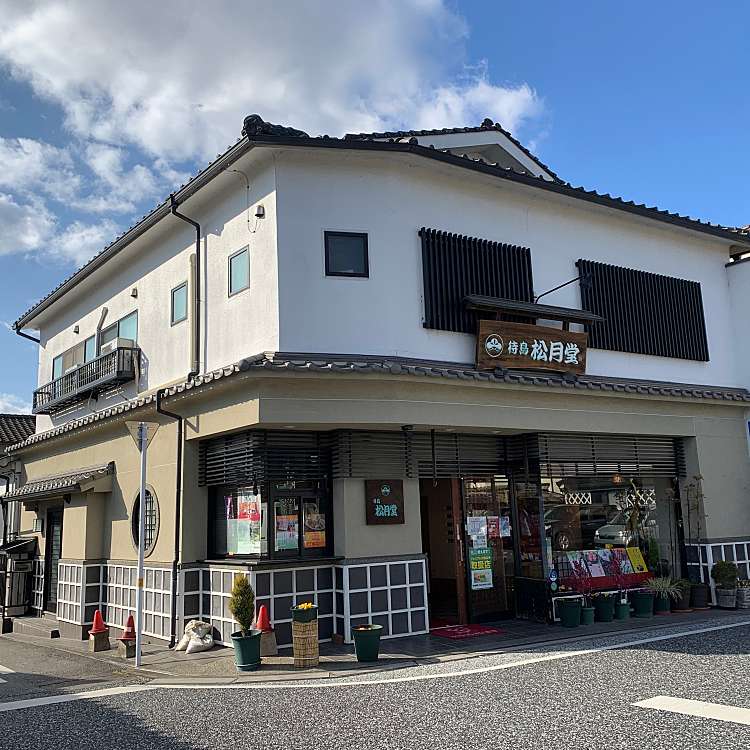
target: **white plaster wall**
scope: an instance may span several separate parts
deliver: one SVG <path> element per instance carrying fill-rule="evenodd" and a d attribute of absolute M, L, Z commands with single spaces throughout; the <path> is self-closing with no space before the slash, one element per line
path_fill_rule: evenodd
<path fill-rule="evenodd" d="M 282 351 L 357 353 L 412 357 L 471 363 L 475 355 L 475 336 L 424 329 L 419 228 L 425 226 L 530 247 L 537 294 L 576 276 L 575 260 L 585 258 L 701 281 L 711 360 L 705 363 L 597 350 L 589 351 L 588 371 L 594 374 L 719 385 L 740 385 L 730 338 L 731 319 L 725 263 L 729 256 L 726 243 L 627 214 L 452 168 L 407 155 L 378 156 L 351 152 L 305 152 L 294 148 L 277 159 L 277 195 L 279 215 L 280 347 Z M 323 231 L 328 230 L 368 231 L 370 271 L 369 279 L 324 277 Z M 545 298 L 546 303 L 579 308 L 580 304 L 578 283 Z"/>
<path fill-rule="evenodd" d="M 195 251 L 195 233 L 193 227 L 174 217 L 167 217 L 102 267 L 39 318 L 40 339 L 38 385 L 43 385 L 52 379 L 52 358 L 94 333 L 103 307 L 109 308 L 103 327 L 138 309 L 138 344 L 142 351 L 143 373 L 139 381 L 89 404 L 83 402 L 53 417 L 37 417 L 37 432 L 73 419 L 186 377 L 191 367 L 191 341 L 192 313 L 188 320 L 171 327 L 170 320 L 171 290 L 190 277 L 190 257 Z M 273 159 L 268 155 L 253 154 L 245 157 L 235 166 L 249 176 L 251 185 L 249 196 L 244 178 L 236 173 L 225 173 L 179 207 L 181 212 L 201 223 L 203 238 L 201 371 L 211 370 L 260 351 L 277 349 L 278 338 L 275 195 Z M 230 298 L 228 294 L 228 256 L 247 245 L 250 249 L 250 289 Z M 263 203 L 267 218 L 256 220 L 254 214 L 256 204 Z M 131 297 L 131 288 L 137 287 L 138 298 Z M 77 323 L 80 333 L 72 332 Z"/>
<path fill-rule="evenodd" d="M 731 309 L 733 340 L 736 352 L 738 373 L 741 383 L 746 387 L 750 388 L 750 345 L 747 340 L 747 332 L 750 325 L 750 259 L 734 264 L 726 268 L 729 286 L 729 292 Z"/>

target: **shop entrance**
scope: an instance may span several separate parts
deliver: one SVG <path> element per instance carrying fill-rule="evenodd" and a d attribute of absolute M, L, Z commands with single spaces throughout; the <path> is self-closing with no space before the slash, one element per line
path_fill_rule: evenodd
<path fill-rule="evenodd" d="M 515 611 L 514 569 L 515 561 L 510 492 L 507 480 L 499 475 L 458 479 L 420 480 L 423 549 L 428 558 L 430 619 L 432 626 L 485 622 L 512 616 Z"/>
<path fill-rule="evenodd" d="M 62 532 L 63 512 L 62 508 L 47 511 L 47 520 L 45 554 L 44 599 L 44 610 L 53 613 L 57 611 L 58 564 L 62 553 Z"/>

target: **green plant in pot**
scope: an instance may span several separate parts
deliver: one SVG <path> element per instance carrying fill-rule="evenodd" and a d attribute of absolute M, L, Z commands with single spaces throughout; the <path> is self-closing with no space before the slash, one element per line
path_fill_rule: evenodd
<path fill-rule="evenodd" d="M 583 599 L 583 605 L 581 608 L 581 619 L 580 621 L 582 625 L 590 625 L 594 623 L 595 610 L 592 604 L 592 595 L 593 583 L 592 578 L 583 560 L 572 561 L 572 570 L 573 586 L 578 593 L 582 595 Z"/>
<path fill-rule="evenodd" d="M 614 619 L 615 605 L 618 600 L 617 594 L 600 592 L 592 594 L 592 599 L 595 612 L 595 620 L 601 622 L 610 622 Z"/>
<path fill-rule="evenodd" d="M 682 595 L 682 588 L 677 582 L 668 576 L 657 576 L 649 579 L 646 583 L 646 588 L 654 594 L 654 612 L 658 615 L 665 615 L 671 613 L 671 601 L 680 599 Z"/>
<path fill-rule="evenodd" d="M 722 608 L 735 608 L 737 596 L 738 570 L 735 563 L 727 561 L 720 561 L 715 564 L 711 570 L 711 576 L 715 582 L 716 588 L 717 605 Z"/>
<path fill-rule="evenodd" d="M 262 631 L 253 627 L 255 612 L 255 595 L 248 578 L 241 574 L 235 577 L 231 595 L 228 604 L 229 609 L 233 617 L 240 626 L 240 630 L 231 634 L 234 650 L 236 667 L 240 671 L 252 671 L 258 668 L 261 662 L 261 641 Z"/>

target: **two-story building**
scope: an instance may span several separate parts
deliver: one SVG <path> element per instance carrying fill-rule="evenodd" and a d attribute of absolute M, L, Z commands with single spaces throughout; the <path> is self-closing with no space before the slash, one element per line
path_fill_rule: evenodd
<path fill-rule="evenodd" d="M 740 342 L 750 311 L 750 231 L 720 226 L 580 188 L 565 182 L 494 122 L 470 128 L 315 137 L 250 116 L 238 142 L 17 320 L 17 332 L 39 332 L 39 375 L 34 400 L 38 431 L 10 449 L 24 463 L 24 483 L 10 494 L 23 508 L 19 532 L 40 539 L 34 579 L 34 607 L 81 634 L 101 607 L 110 626 L 121 627 L 135 603 L 137 534 L 140 508 L 138 454 L 125 422 L 143 420 L 160 424 L 147 454 L 145 630 L 154 637 L 173 641 L 184 620 L 198 615 L 214 624 L 219 641 L 228 642 L 232 624 L 227 605 L 233 575 L 245 570 L 269 610 L 280 644 L 290 643 L 290 605 L 314 598 L 320 609 L 320 637 L 349 639 L 353 624 L 379 622 L 389 637 L 422 632 L 445 623 L 549 616 L 555 580 L 578 554 L 622 548 L 639 551 L 651 569 L 707 581 L 712 561 L 732 558 L 747 577 L 750 561 L 749 350 Z"/>

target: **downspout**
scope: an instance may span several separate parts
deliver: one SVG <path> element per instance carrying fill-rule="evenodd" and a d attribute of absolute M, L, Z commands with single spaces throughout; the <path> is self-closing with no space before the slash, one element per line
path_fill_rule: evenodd
<path fill-rule="evenodd" d="M 170 649 L 176 645 L 177 624 L 177 608 L 178 576 L 180 552 L 181 511 L 182 499 L 183 436 L 183 416 L 166 410 L 162 406 L 162 400 L 164 393 L 164 389 L 159 389 L 156 395 L 156 412 L 164 416 L 177 420 L 177 444 L 176 467 L 175 502 L 174 554 L 172 565 L 170 628 Z"/>
<path fill-rule="evenodd" d="M 176 199 L 173 192 L 170 196 L 171 213 L 176 217 L 188 223 L 196 229 L 196 240 L 195 265 L 194 308 L 195 312 L 193 349 L 191 371 L 188 376 L 189 380 L 200 373 L 200 324 L 201 316 L 200 295 L 201 273 L 201 250 L 200 246 L 201 238 L 201 228 L 199 223 L 181 213 L 177 209 L 179 204 Z"/>
<path fill-rule="evenodd" d="M 0 474 L 0 479 L 4 479 L 5 483 L 5 487 L 3 495 L 0 502 L 3 517 L 2 540 L 2 545 L 5 545 L 7 541 L 7 529 L 8 525 L 7 522 L 8 504 L 4 497 L 8 493 L 10 481 L 10 475 Z"/>

